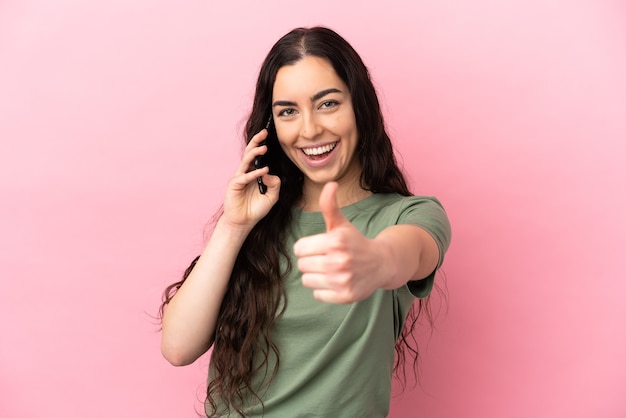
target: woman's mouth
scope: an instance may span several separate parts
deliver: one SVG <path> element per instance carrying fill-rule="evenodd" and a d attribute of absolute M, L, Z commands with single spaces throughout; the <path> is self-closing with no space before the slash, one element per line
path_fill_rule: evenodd
<path fill-rule="evenodd" d="M 337 142 L 333 142 L 335 143 L 327 144 L 322 146 L 314 147 L 303 148 L 301 149 L 304 154 L 308 158 L 312 160 L 319 160 L 323 159 L 335 149 Z"/>

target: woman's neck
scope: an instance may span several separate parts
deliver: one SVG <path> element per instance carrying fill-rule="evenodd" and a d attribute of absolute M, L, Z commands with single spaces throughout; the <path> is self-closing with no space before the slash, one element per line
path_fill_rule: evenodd
<path fill-rule="evenodd" d="M 344 207 L 364 199 L 373 193 L 362 188 L 359 182 L 342 183 L 340 180 L 338 183 L 337 196 L 337 202 L 339 207 Z M 308 212 L 316 212 L 320 211 L 319 200 L 321 192 L 325 184 L 315 183 L 305 180 L 303 187 L 303 195 L 297 206 L 302 210 Z"/>

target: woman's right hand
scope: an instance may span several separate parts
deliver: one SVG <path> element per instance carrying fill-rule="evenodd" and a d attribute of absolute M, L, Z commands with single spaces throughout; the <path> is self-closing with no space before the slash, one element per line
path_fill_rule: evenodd
<path fill-rule="evenodd" d="M 259 145 L 266 139 L 268 132 L 264 129 L 258 133 L 254 135 L 245 148 L 241 162 L 235 174 L 229 181 L 224 202 L 224 211 L 221 219 L 233 226 L 251 229 L 255 224 L 267 214 L 278 199 L 280 187 L 280 178 L 269 174 L 269 167 L 263 167 L 255 170 L 253 162 L 258 155 L 264 155 L 267 151 L 267 145 Z M 259 192 L 257 180 L 260 176 L 267 187 L 265 195 Z"/>

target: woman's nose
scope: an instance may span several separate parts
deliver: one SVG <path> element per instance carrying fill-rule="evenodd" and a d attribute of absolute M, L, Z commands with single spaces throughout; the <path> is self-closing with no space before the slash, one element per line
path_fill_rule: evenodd
<path fill-rule="evenodd" d="M 306 139 L 313 139 L 317 136 L 323 132 L 323 128 L 319 121 L 314 113 L 304 113 L 302 119 L 301 136 Z"/>

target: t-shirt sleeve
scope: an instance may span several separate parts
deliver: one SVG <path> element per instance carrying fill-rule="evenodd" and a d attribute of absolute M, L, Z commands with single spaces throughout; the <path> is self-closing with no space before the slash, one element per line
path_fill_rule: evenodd
<path fill-rule="evenodd" d="M 431 235 L 437 244 L 439 251 L 439 259 L 435 270 L 427 277 L 421 280 L 408 282 L 406 287 L 412 296 L 419 298 L 424 298 L 428 296 L 432 290 L 436 273 L 443 263 L 445 253 L 449 247 L 451 238 L 451 226 L 447 215 L 441 203 L 435 197 L 424 197 L 412 196 L 404 199 L 398 219 L 398 224 L 408 224 L 417 226 L 423 229 Z"/>

